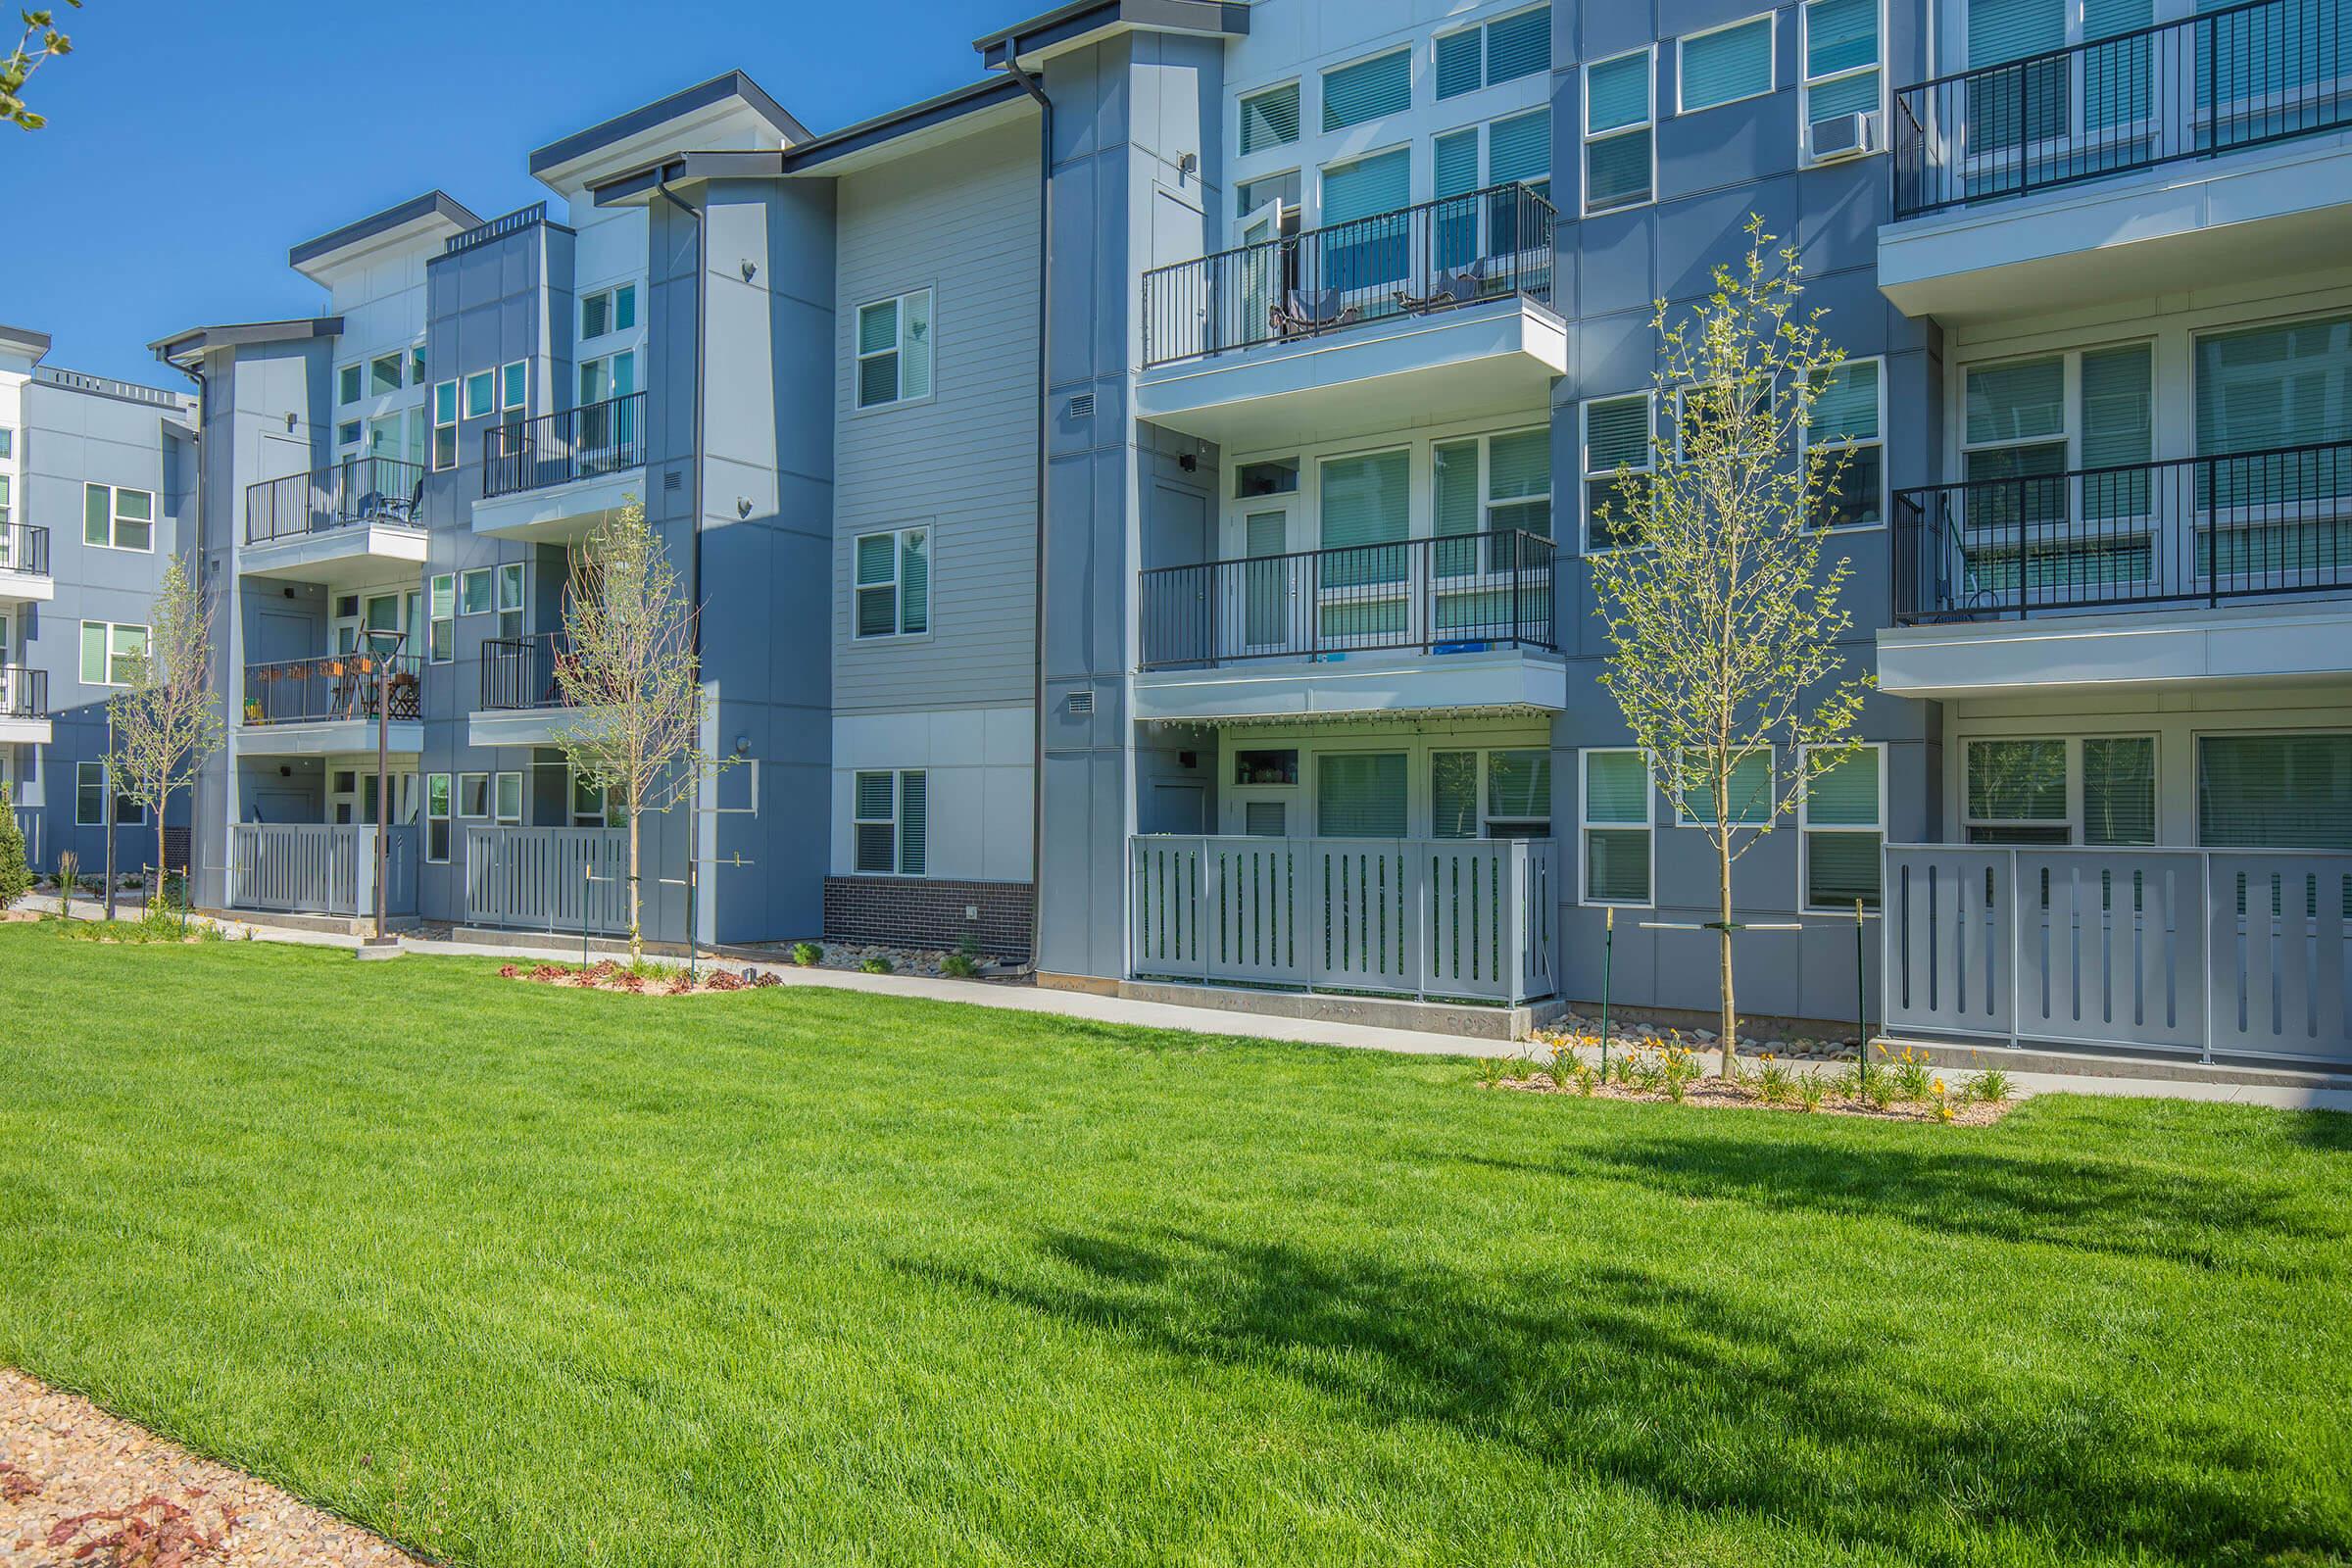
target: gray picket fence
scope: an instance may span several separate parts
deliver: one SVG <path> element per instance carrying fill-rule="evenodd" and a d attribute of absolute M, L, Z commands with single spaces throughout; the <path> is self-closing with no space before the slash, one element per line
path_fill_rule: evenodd
<path fill-rule="evenodd" d="M 375 907 L 375 827 L 371 825 L 308 823 L 238 823 L 231 829 L 230 906 L 264 912 L 286 912 L 357 917 L 372 914 Z M 389 828 L 386 846 L 386 909 L 391 915 L 416 914 L 416 830 L 413 825 Z"/>
<path fill-rule="evenodd" d="M 628 927 L 626 830 L 615 828 L 492 826 L 467 828 L 465 847 L 466 913 L 467 924 L 576 935 L 583 930 L 606 935 L 625 934 Z"/>

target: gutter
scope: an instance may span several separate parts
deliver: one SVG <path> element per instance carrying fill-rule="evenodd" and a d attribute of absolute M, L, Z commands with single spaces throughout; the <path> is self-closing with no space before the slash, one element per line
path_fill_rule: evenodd
<path fill-rule="evenodd" d="M 1038 78 L 1019 65 L 1017 34 L 1006 34 L 1002 41 L 1004 70 L 1035 100 L 1041 109 L 1038 400 L 1039 423 L 1036 466 L 1037 506 L 1034 595 L 1033 681 L 1036 707 L 1033 729 L 1032 840 L 1032 973 L 1042 965 L 1045 737 L 1047 713 L 1046 656 L 1048 575 L 1046 556 L 1047 538 L 1050 422 L 1047 412 L 1053 330 L 1049 291 L 1053 222 L 1054 105 Z"/>

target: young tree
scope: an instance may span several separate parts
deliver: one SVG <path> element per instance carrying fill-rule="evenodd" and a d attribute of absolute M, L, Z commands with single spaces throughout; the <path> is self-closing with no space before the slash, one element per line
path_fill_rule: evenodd
<path fill-rule="evenodd" d="M 580 721 L 558 732 L 556 741 L 578 775 L 618 805 L 627 817 L 630 961 L 641 959 L 640 830 L 645 811 L 665 812 L 691 793 L 700 769 L 711 765 L 701 745 L 701 731 L 711 710 L 701 681 L 694 635 L 700 608 L 688 602 L 662 547 L 646 522 L 642 506 L 633 497 L 573 558 L 564 620 L 567 644 L 555 659 L 555 676 L 564 704 L 578 711 Z"/>
<path fill-rule="evenodd" d="M 1843 456 L 1833 446 L 1800 444 L 1817 399 L 1844 358 L 1821 330 L 1822 311 L 1801 311 L 1801 260 L 1750 216 L 1744 261 L 1716 269 L 1712 294 L 1686 310 L 1655 302 L 1652 324 L 1660 348 L 1654 382 L 1671 426 L 1650 428 L 1651 472 L 1621 470 L 1598 518 L 1618 548 L 1593 555 L 1592 577 L 1611 651 L 1603 679 L 1666 797 L 1701 827 L 1713 852 L 1717 878 L 1721 1058 L 1727 1074 L 1736 1062 L 1732 867 L 1796 805 L 1806 784 L 1853 755 L 1853 730 L 1870 675 L 1846 677 L 1839 644 L 1851 622 L 1838 601 L 1852 564 L 1843 557 L 1825 566 L 1821 519 L 1843 475 Z"/>
<path fill-rule="evenodd" d="M 171 561 L 155 601 L 146 650 L 132 662 L 128 685 L 108 701 L 113 746 L 104 760 L 112 786 L 121 797 L 141 803 L 150 814 L 156 830 L 156 880 L 148 902 L 159 903 L 166 878 L 165 823 L 168 801 L 180 788 L 192 785 L 200 767 L 222 744 L 223 722 L 209 678 L 211 614 L 178 559 Z"/>
<path fill-rule="evenodd" d="M 31 890 L 33 879 L 26 860 L 24 842 L 17 819 L 11 789 L 0 785 L 0 910 L 10 907 Z"/>
<path fill-rule="evenodd" d="M 46 117 L 25 107 L 21 93 L 33 72 L 50 59 L 72 53 L 72 40 L 53 25 L 53 13 L 46 9 L 21 11 L 25 31 L 0 67 L 0 122 L 12 122 L 27 130 L 37 129 L 46 123 Z M 83 0 L 67 0 L 67 4 L 78 10 Z"/>

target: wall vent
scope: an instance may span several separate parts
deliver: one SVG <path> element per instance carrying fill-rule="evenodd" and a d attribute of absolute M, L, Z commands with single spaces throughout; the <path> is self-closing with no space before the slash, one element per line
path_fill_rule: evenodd
<path fill-rule="evenodd" d="M 1091 716 L 1095 710 L 1095 700 L 1094 693 L 1090 691 L 1077 691 L 1069 694 L 1066 700 L 1066 711 L 1073 716 Z"/>
<path fill-rule="evenodd" d="M 664 472 L 663 479 L 663 486 L 665 493 L 675 493 L 682 490 L 683 482 L 683 470 L 673 468 Z"/>
<path fill-rule="evenodd" d="M 1095 413 L 1095 395 L 1091 392 L 1075 394 L 1069 398 L 1066 405 L 1066 415 L 1070 419 L 1091 419 Z"/>

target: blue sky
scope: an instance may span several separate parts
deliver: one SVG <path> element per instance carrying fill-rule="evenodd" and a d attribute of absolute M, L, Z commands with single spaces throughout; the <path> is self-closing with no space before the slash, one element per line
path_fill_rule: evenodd
<path fill-rule="evenodd" d="M 860 0 L 842 6 L 796 0 L 676 0 L 642 7 L 600 0 L 485 0 L 446 7 L 359 6 L 344 0 L 90 0 L 66 20 L 75 52 L 39 70 L 28 98 L 51 122 L 38 133 L 0 126 L 0 209 L 11 216 L 0 249 L 0 321 L 51 333 L 50 364 L 168 385 L 175 379 L 147 353 L 146 342 L 192 324 L 316 314 L 325 296 L 284 266 L 289 246 L 437 185 L 487 218 L 547 196 L 524 172 L 529 149 L 728 69 L 742 69 L 817 133 L 978 78 L 973 37 L 1045 9 L 1045 0 Z"/>

